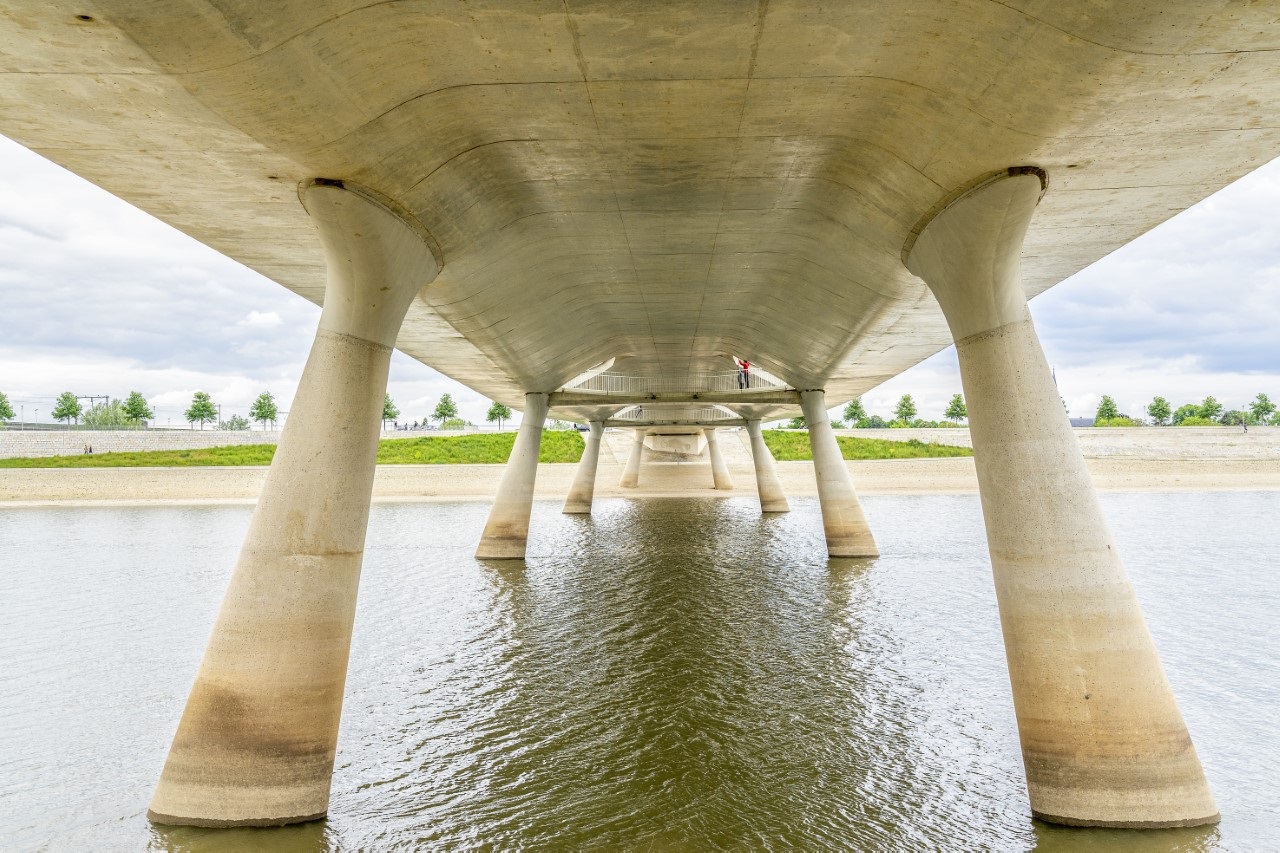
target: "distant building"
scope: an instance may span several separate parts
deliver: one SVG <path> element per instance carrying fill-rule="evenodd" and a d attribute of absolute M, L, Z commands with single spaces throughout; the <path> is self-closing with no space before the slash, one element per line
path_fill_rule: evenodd
<path fill-rule="evenodd" d="M 1073 417 L 1069 419 L 1072 427 L 1093 427 L 1095 424 L 1095 418 Z"/>

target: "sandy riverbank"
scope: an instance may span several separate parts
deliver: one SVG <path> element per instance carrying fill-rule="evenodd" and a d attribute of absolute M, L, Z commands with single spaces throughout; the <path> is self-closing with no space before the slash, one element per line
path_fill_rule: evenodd
<path fill-rule="evenodd" d="M 0 504 L 9 506 L 162 503 L 254 503 L 261 489 L 267 468 L 223 468 L 20 469 L 0 470 Z M 1087 460 L 1099 490 L 1132 491 L 1213 490 L 1280 490 L 1280 459 L 1243 459 L 1155 460 L 1100 457 Z M 494 495 L 504 466 L 496 465 L 380 466 L 375 481 L 375 501 L 424 501 L 489 500 Z M 977 492 L 972 458 L 847 462 L 861 495 Z M 622 465 L 602 462 L 598 472 L 596 497 L 755 496 L 754 476 L 749 466 L 733 465 L 734 491 L 713 491 L 707 463 L 645 465 L 639 489 L 618 488 Z M 554 500 L 567 494 L 576 465 L 546 464 L 539 467 L 536 498 Z M 784 490 L 792 496 L 816 495 L 812 466 L 809 462 L 782 462 L 777 465 Z"/>

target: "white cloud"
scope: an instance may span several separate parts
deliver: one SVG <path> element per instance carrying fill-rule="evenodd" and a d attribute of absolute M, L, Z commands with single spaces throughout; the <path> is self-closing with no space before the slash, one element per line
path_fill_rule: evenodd
<path fill-rule="evenodd" d="M 273 311 L 267 312 L 254 311 L 250 311 L 248 315 L 237 323 L 237 325 L 261 328 L 273 328 L 282 325 L 283 321 L 278 312 Z"/>

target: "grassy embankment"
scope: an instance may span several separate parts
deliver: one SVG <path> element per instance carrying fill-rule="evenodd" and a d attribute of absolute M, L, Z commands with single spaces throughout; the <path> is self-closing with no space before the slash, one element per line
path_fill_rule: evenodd
<path fill-rule="evenodd" d="M 41 458 L 0 459 L 0 468 L 162 467 L 241 466 L 265 466 L 271 464 L 276 447 L 273 443 L 180 450 L 82 454 Z M 506 463 L 515 439 L 514 432 L 381 440 L 377 460 L 379 464 L 395 464 Z M 575 431 L 549 431 L 543 433 L 539 457 L 541 462 L 577 462 L 585 446 L 582 437 Z"/>
<path fill-rule="evenodd" d="M 843 458 L 847 460 L 873 460 L 915 458 L 960 457 L 973 456 L 969 448 L 922 442 L 914 438 L 903 441 L 836 436 Z M 777 461 L 806 461 L 812 459 L 811 448 L 807 431 L 797 430 L 767 430 L 762 433 L 767 445 Z"/>
<path fill-rule="evenodd" d="M 0 468 L 171 467 L 234 466 L 264 466 L 270 464 L 276 445 L 257 444 L 181 450 L 84 454 L 38 458 L 0 459 Z M 515 438 L 514 432 L 381 440 L 377 460 L 379 464 L 489 464 L 506 462 Z M 923 443 L 915 439 L 902 442 L 841 436 L 837 438 L 845 459 L 854 460 L 961 456 L 972 456 L 970 449 Z M 539 457 L 543 463 L 573 463 L 579 460 L 585 443 L 577 431 L 550 431 L 543 433 Z M 807 432 L 770 430 L 764 432 L 765 442 L 778 461 L 810 460 L 811 456 Z"/>

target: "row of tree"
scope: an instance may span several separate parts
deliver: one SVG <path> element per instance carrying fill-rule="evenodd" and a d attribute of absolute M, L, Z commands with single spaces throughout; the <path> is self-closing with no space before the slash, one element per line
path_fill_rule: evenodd
<path fill-rule="evenodd" d="M 1166 398 L 1157 395 L 1145 409 L 1152 425 L 1199 426 L 1222 425 L 1233 426 L 1263 424 L 1280 425 L 1280 413 L 1275 405 L 1265 393 L 1260 393 L 1243 409 L 1229 410 L 1212 396 L 1208 396 L 1200 404 L 1188 403 L 1174 409 Z M 1143 425 L 1144 421 L 1120 412 L 1112 397 L 1104 395 L 1099 404 L 1095 418 L 1095 426 L 1109 427 Z"/>
<path fill-rule="evenodd" d="M 931 421 L 918 418 L 918 409 L 911 394 L 904 394 L 895 406 L 893 419 L 887 420 L 877 415 L 868 414 L 860 398 L 855 398 L 847 404 L 842 414 L 842 420 L 831 421 L 831 427 L 837 429 L 851 428 L 864 429 L 895 428 L 934 428 L 959 426 L 960 422 L 967 419 L 967 407 L 961 394 L 954 394 L 944 412 L 945 421 Z M 807 425 L 802 417 L 792 418 L 787 425 L 787 429 L 804 429 Z"/>
<path fill-rule="evenodd" d="M 421 423 L 426 424 L 432 421 L 437 421 L 441 429 L 461 429 L 472 425 L 460 416 L 458 407 L 451 394 L 446 392 L 442 396 L 429 417 L 422 419 Z M 494 401 L 487 411 L 486 420 L 491 423 L 496 421 L 500 430 L 504 422 L 512 417 L 512 410 L 504 404 Z M 391 421 L 398 426 L 398 419 L 401 413 L 388 393 L 385 397 L 382 415 L 384 422 Z M 411 425 L 414 429 L 419 426 L 419 421 L 415 420 Z"/>
<path fill-rule="evenodd" d="M 55 420 L 84 426 L 95 429 L 110 429 L 131 426 L 138 427 L 155 418 L 155 411 L 140 392 L 133 391 L 123 400 L 111 398 L 85 409 L 80 398 L 71 391 L 60 393 L 49 415 Z M 242 430 L 249 428 L 249 420 L 235 413 L 225 421 L 219 421 L 218 408 L 207 392 L 197 391 L 184 415 L 187 421 L 194 426 L 197 422 L 202 430 L 206 423 L 217 422 L 220 429 Z M 279 415 L 278 408 L 271 393 L 265 392 L 258 396 L 250 410 L 250 418 L 264 424 L 275 423 Z M 6 395 L 0 391 L 0 421 L 12 420 L 15 414 Z"/>
<path fill-rule="evenodd" d="M 133 391 L 124 399 L 110 399 L 85 408 L 80 397 L 67 390 L 58 396 L 50 413 L 54 420 L 96 429 L 111 429 L 131 426 L 140 427 L 155 417 L 155 412 L 141 392 Z M 195 391 L 190 405 L 184 412 L 184 417 L 192 426 L 216 423 L 222 430 L 247 430 L 251 420 L 259 422 L 265 429 L 268 424 L 276 425 L 280 413 L 273 395 L 268 392 L 261 393 L 250 406 L 249 419 L 235 413 L 220 421 L 218 406 L 207 392 Z M 443 429 L 463 428 L 469 425 L 459 414 L 458 406 L 450 394 L 445 392 L 433 411 L 430 420 L 437 421 Z M 497 422 L 499 427 L 512 416 L 512 410 L 502 403 L 492 402 L 486 417 L 489 422 Z M 390 395 L 385 394 L 382 420 L 394 422 L 401 415 Z M 0 422 L 12 420 L 16 415 L 6 394 L 0 391 Z"/>

